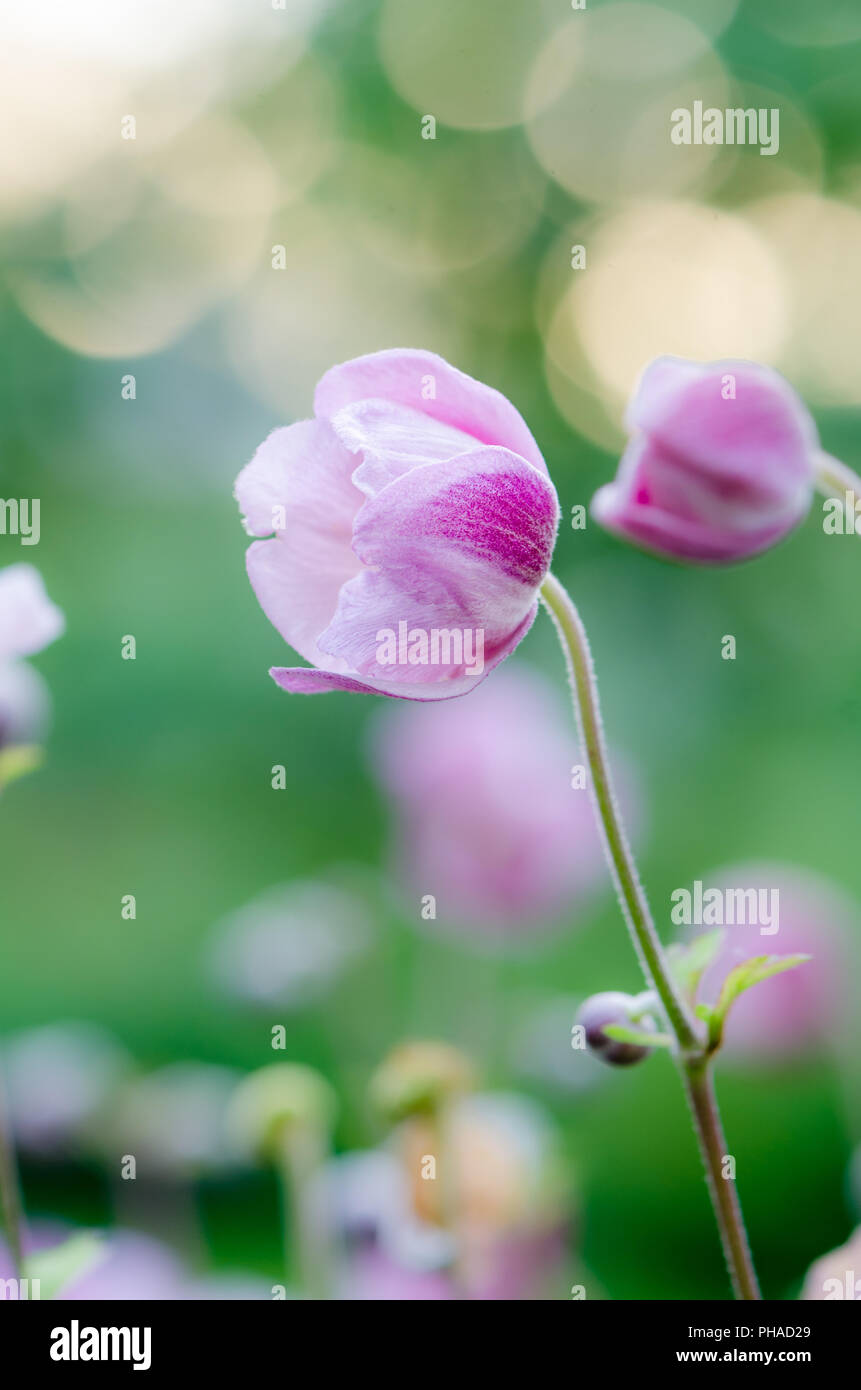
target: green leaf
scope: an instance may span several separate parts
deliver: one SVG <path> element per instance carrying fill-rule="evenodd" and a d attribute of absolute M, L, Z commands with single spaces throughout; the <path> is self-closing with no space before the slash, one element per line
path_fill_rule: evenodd
<path fill-rule="evenodd" d="M 669 1034 L 638 1029 L 616 1024 L 607 1024 L 600 1030 L 607 1036 L 614 1040 L 639 1046 L 654 1047 L 673 1047 L 674 1040 Z"/>
<path fill-rule="evenodd" d="M 810 960 L 811 956 L 807 954 L 796 954 L 787 956 L 767 955 L 754 957 L 734 967 L 729 973 L 724 981 L 714 1012 L 718 1020 L 722 1022 L 736 999 L 748 989 L 773 976 L 791 969 Z"/>
<path fill-rule="evenodd" d="M 669 948 L 668 953 L 672 970 L 682 990 L 691 1000 L 695 997 L 702 975 L 717 956 L 724 945 L 725 933 L 722 927 L 695 937 L 688 945 L 677 943 Z"/>
<path fill-rule="evenodd" d="M 38 745 L 25 745 L 11 745 L 0 752 L 0 789 L 12 782 L 38 768 L 43 760 L 43 751 Z"/>
<path fill-rule="evenodd" d="M 30 1255 L 24 1262 L 27 1278 L 40 1280 L 40 1297 L 44 1300 L 53 1298 L 66 1285 L 92 1267 L 106 1250 L 103 1238 L 91 1232 L 78 1232 L 59 1245 Z"/>

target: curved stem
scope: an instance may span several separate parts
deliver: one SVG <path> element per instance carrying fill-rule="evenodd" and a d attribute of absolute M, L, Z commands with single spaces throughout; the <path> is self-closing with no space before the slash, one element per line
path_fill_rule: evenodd
<path fill-rule="evenodd" d="M 845 463 L 822 451 L 817 455 L 817 485 L 820 491 L 826 495 L 842 497 L 846 491 L 851 491 L 861 498 L 861 477 Z"/>
<path fill-rule="evenodd" d="M 686 1000 L 675 981 L 656 930 L 627 840 L 614 794 L 600 712 L 598 693 L 587 636 L 578 612 L 569 595 L 553 575 L 547 575 L 540 594 L 558 632 L 568 667 L 577 724 L 590 769 L 590 789 L 615 886 L 646 979 L 657 995 L 678 1045 L 677 1057 L 705 1165 L 710 1194 L 733 1287 L 737 1298 L 754 1300 L 760 1297 L 735 1186 L 722 1176 L 726 1145 L 709 1070 L 709 1057 Z"/>
<path fill-rule="evenodd" d="M 700 1053 L 702 1045 L 687 1005 L 674 981 L 652 920 L 650 911 L 627 840 L 613 790 L 588 639 L 578 612 L 564 588 L 552 575 L 548 575 L 541 589 L 541 596 L 555 624 L 567 659 L 573 691 L 575 713 L 582 743 L 589 762 L 591 791 L 617 892 L 648 983 L 657 992 L 682 1052 Z"/>
<path fill-rule="evenodd" d="M 838 499 L 844 503 L 844 512 L 850 511 L 845 502 L 848 493 L 852 498 L 853 531 L 861 535 L 861 526 L 854 523 L 854 504 L 861 500 L 861 477 L 845 464 L 825 452 L 820 452 L 817 458 L 817 471 L 816 484 L 818 489 L 824 496 Z"/>

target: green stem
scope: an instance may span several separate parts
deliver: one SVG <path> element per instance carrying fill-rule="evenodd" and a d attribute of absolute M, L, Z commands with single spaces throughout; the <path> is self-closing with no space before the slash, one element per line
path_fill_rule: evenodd
<path fill-rule="evenodd" d="M 587 635 L 575 605 L 554 575 L 546 576 L 540 595 L 555 625 L 568 665 L 577 725 L 590 768 L 590 789 L 616 889 L 646 980 L 657 995 L 677 1043 L 677 1057 L 707 1173 L 710 1194 L 735 1295 L 746 1300 L 760 1297 L 750 1258 L 741 1210 L 735 1190 L 721 1175 L 725 1146 L 717 1104 L 708 1070 L 706 1046 L 673 975 L 658 936 L 623 827 L 614 792 L 601 719 L 597 687 Z"/>
<path fill-rule="evenodd" d="M 8 1122 L 2 1076 L 0 1076 L 0 1205 L 15 1276 L 20 1279 L 22 1268 L 22 1235 L 23 1217 L 19 1183 L 13 1143 Z"/>
<path fill-rule="evenodd" d="M 817 473 L 816 482 L 818 489 L 823 495 L 844 501 L 847 493 L 853 494 L 856 500 L 861 500 L 861 477 L 845 464 L 825 452 L 821 452 L 817 459 Z"/>
<path fill-rule="evenodd" d="M 682 1067 L 682 1073 L 706 1172 L 706 1178 L 736 1299 L 753 1301 L 761 1298 L 734 1178 L 725 1176 L 724 1162 L 729 1157 L 708 1060 L 704 1060 L 698 1065 L 690 1061 Z"/>
<path fill-rule="evenodd" d="M 321 1209 L 320 1192 L 317 1180 L 325 1154 L 322 1138 L 313 1126 L 297 1126 L 294 1130 L 285 1128 L 280 1154 L 280 1176 L 285 1275 L 289 1286 L 295 1280 L 307 1297 L 319 1301 L 328 1298 L 331 1270 L 325 1212 Z"/>
<path fill-rule="evenodd" d="M 647 981 L 657 993 L 683 1053 L 700 1053 L 701 1042 L 687 1005 L 674 980 L 651 918 L 650 911 L 625 834 L 614 794 L 603 732 L 591 654 L 584 626 L 570 597 L 553 575 L 548 575 L 541 589 L 541 596 L 555 624 L 567 659 L 573 691 L 575 712 L 581 740 L 590 767 L 590 784 L 616 889 Z"/>

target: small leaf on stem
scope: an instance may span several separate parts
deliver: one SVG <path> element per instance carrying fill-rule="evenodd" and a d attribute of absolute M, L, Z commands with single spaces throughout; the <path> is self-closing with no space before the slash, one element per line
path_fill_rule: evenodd
<path fill-rule="evenodd" d="M 618 1024 L 608 1024 L 603 1027 L 603 1032 L 613 1040 L 649 1048 L 660 1047 L 673 1047 L 674 1040 L 670 1034 L 642 1030 Z"/>

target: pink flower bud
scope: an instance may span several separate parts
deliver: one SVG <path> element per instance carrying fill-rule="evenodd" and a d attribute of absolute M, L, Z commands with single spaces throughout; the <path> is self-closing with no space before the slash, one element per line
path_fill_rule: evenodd
<path fill-rule="evenodd" d="M 703 364 L 662 356 L 647 366 L 627 410 L 626 423 L 632 434 L 614 481 L 598 490 L 592 501 L 592 516 L 608 530 L 660 556 L 691 563 L 722 564 L 746 559 L 777 543 L 803 519 L 810 506 L 819 441 L 814 422 L 800 398 L 780 375 L 768 368 L 741 360 Z"/>
<path fill-rule="evenodd" d="M 558 521 L 558 501 L 541 454 L 521 416 L 506 398 L 427 351 L 391 350 L 359 358 L 331 369 L 320 381 L 315 396 L 316 418 L 274 431 L 237 479 L 236 493 L 249 533 L 262 538 L 247 551 L 248 574 L 261 606 L 281 635 L 315 668 L 272 668 L 271 675 L 285 689 L 307 693 L 341 689 L 431 701 L 466 693 L 514 649 L 535 619 L 538 591 L 550 564 Z"/>
<path fill-rule="evenodd" d="M 610 1065 L 627 1066 L 645 1059 L 653 1049 L 609 1037 L 604 1030 L 608 1025 L 618 1025 L 643 1031 L 655 1032 L 655 1022 L 650 1016 L 643 1016 L 637 998 L 621 992 L 609 991 L 594 995 L 586 1000 L 579 1011 L 577 1021 L 584 1028 L 587 1045 L 594 1055 Z"/>

